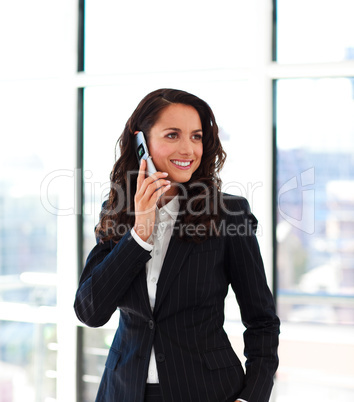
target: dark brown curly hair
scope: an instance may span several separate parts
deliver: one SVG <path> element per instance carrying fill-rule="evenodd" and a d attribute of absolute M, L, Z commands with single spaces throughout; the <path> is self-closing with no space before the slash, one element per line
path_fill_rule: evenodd
<path fill-rule="evenodd" d="M 157 89 L 143 98 L 127 122 L 123 132 L 117 142 L 120 149 L 120 156 L 114 165 L 110 176 L 111 186 L 108 200 L 103 204 L 99 222 L 95 230 L 97 240 L 101 242 L 111 240 L 115 242 L 119 241 L 127 231 L 134 227 L 134 198 L 136 190 L 136 184 L 139 167 L 135 152 L 134 135 L 135 131 L 143 131 L 147 137 L 149 143 L 149 134 L 152 127 L 157 121 L 162 110 L 172 104 L 182 104 L 194 107 L 198 113 L 202 124 L 203 138 L 203 153 L 200 165 L 187 183 L 183 183 L 183 188 L 179 186 L 180 204 L 179 227 L 178 233 L 180 238 L 198 242 L 206 239 L 211 233 L 210 228 L 215 227 L 211 222 L 218 223 L 220 219 L 220 190 L 221 182 L 219 174 L 226 157 L 219 138 L 218 129 L 213 112 L 207 103 L 196 96 L 182 90 L 170 89 Z M 192 235 L 193 231 L 182 230 L 188 227 L 199 227 L 198 235 Z"/>

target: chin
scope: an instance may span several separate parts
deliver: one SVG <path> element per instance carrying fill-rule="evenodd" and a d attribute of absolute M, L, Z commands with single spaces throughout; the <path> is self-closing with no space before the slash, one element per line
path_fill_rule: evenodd
<path fill-rule="evenodd" d="M 174 182 L 181 184 L 189 182 L 192 176 L 193 175 L 190 174 L 186 175 L 180 175 L 173 177 L 174 176 L 170 176 Z"/>

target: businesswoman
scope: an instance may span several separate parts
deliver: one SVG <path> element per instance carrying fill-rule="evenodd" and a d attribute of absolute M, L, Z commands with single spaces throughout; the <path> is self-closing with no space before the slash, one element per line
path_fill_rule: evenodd
<path fill-rule="evenodd" d="M 148 94 L 140 103 L 127 122 L 119 141 L 121 155 L 114 166 L 111 175 L 111 189 L 108 200 L 104 204 L 96 230 L 97 244 L 89 255 L 81 277 L 75 300 L 75 312 L 82 322 L 93 327 L 104 326 L 118 307 L 120 311 L 119 325 L 110 349 L 96 400 L 101 402 L 158 402 L 232 402 L 236 401 L 265 402 L 269 399 L 278 362 L 277 354 L 279 321 L 275 313 L 273 298 L 267 285 L 261 256 L 255 234 L 257 222 L 244 198 L 223 194 L 220 190 L 219 172 L 226 158 L 218 136 L 218 129 L 212 110 L 204 101 L 195 96 L 180 90 L 161 89 Z M 244 333 L 246 363 L 245 372 L 223 328 L 224 318 L 224 301 L 230 284 L 234 291 L 246 329 Z M 145 160 L 139 167 L 135 152 L 134 139 L 137 131 L 144 131 L 157 174 L 147 176 Z"/>

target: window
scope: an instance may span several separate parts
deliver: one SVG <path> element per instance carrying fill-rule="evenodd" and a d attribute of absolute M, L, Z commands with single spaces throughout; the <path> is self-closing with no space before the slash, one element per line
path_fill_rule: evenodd
<path fill-rule="evenodd" d="M 283 319 L 296 322 L 311 322 L 335 324 L 354 324 L 354 306 L 352 300 L 354 293 L 353 244 L 354 226 L 352 212 L 354 204 L 354 171 L 353 150 L 354 118 L 353 79 L 343 78 L 321 79 L 279 80 L 276 87 L 277 101 L 277 136 L 278 150 L 277 154 L 278 218 L 277 232 L 278 248 L 278 291 L 280 311 Z"/>
<path fill-rule="evenodd" d="M 228 154 L 227 162 L 222 174 L 225 192 L 244 195 L 256 206 L 262 197 L 263 178 L 249 172 L 254 169 L 252 160 L 244 154 L 244 147 L 253 143 L 255 133 L 253 119 L 255 83 L 252 71 L 255 62 L 253 52 L 255 18 L 251 15 L 252 7 L 248 3 L 227 0 L 217 3 L 209 1 L 183 2 L 168 4 L 164 1 L 152 2 L 134 1 L 128 4 L 114 1 L 96 1 L 90 0 L 85 2 L 85 55 L 84 102 L 83 160 L 84 194 L 84 210 L 83 255 L 85 259 L 95 242 L 93 231 L 103 202 L 109 191 L 109 175 L 115 160 L 115 146 L 127 120 L 143 96 L 155 89 L 163 87 L 174 87 L 189 91 L 208 101 L 216 116 L 223 144 Z M 118 313 L 101 329 L 84 328 L 82 332 L 83 358 L 79 373 L 82 385 L 83 400 L 89 401 L 94 399 L 117 323 Z M 242 328 L 234 296 L 230 294 L 227 303 L 227 312 L 229 331 L 242 356 Z M 257 159 L 261 165 L 267 156 L 263 155 Z"/>
<path fill-rule="evenodd" d="M 68 246 L 63 241 L 65 222 L 59 212 L 72 207 L 72 164 L 70 160 L 70 132 L 63 117 L 66 113 L 62 102 L 67 95 L 60 86 L 53 84 L 49 85 L 38 82 L 12 82 L 8 85 L 3 85 L 0 94 L 0 105 L 2 116 L 0 124 L 1 137 L 0 154 L 0 225 L 1 229 L 0 254 L 0 341 L 1 345 L 0 362 L 1 371 L 5 376 L 0 378 L 0 393 L 6 392 L 13 401 L 26 400 L 32 401 L 56 396 L 58 335 L 60 315 L 57 309 L 66 281 L 75 274 L 75 241 Z M 63 260 L 62 251 L 66 248 L 68 264 Z M 68 239 L 74 240 L 69 231 Z"/>
<path fill-rule="evenodd" d="M 332 62 L 340 62 L 354 59 L 354 28 L 351 20 L 354 10 L 354 3 L 350 0 L 326 0 L 328 1 L 314 0 L 309 1 L 303 0 L 276 0 L 277 26 L 277 61 L 280 63 L 309 63 Z"/>
<path fill-rule="evenodd" d="M 346 364 L 339 369 L 341 359 L 337 355 L 346 356 L 350 360 L 350 352 L 352 347 L 354 315 L 353 216 L 354 190 L 354 85 L 353 68 L 346 69 L 348 61 L 352 59 L 353 41 L 352 25 L 347 17 L 354 5 L 349 1 L 325 1 L 290 2 L 278 0 L 276 4 L 276 61 L 273 65 L 274 90 L 275 166 L 275 218 L 277 298 L 278 312 L 283 323 L 283 340 L 279 355 L 283 363 L 278 371 L 277 397 L 283 401 L 291 400 L 290 395 L 295 398 L 324 399 L 331 395 L 346 401 L 351 400 L 353 372 Z"/>
<path fill-rule="evenodd" d="M 118 313 L 102 329 L 85 328 L 76 318 L 72 307 L 78 278 L 88 253 L 95 243 L 94 229 L 102 203 L 109 191 L 109 174 L 115 160 L 115 144 L 127 119 L 141 98 L 151 90 L 162 87 L 174 87 L 187 90 L 207 100 L 215 113 L 228 158 L 222 174 L 224 192 L 246 196 L 259 222 L 258 236 L 269 282 L 277 283 L 278 306 L 282 321 L 281 363 L 272 402 L 289 402 L 296 397 L 310 400 L 332 396 L 344 402 L 352 400 L 353 362 L 353 220 L 353 25 L 351 19 L 354 4 L 349 0 L 330 1 L 238 0 L 169 2 L 160 0 L 146 1 L 83 0 L 55 2 L 46 0 L 20 1 L 0 4 L 0 111 L 0 396 L 10 402 L 34 401 L 57 402 L 94 400 L 117 322 Z M 234 296 L 230 292 L 226 305 L 226 329 L 239 356 L 243 353 L 242 327 Z M 272 192 L 276 203 L 274 218 L 277 238 L 272 272 Z M 274 128 L 276 174 L 272 190 L 272 123 Z M 275 26 L 276 60 L 271 61 L 272 21 Z M 274 96 L 274 117 L 272 121 L 272 87 Z M 326 355 L 326 365 L 317 357 Z"/>
<path fill-rule="evenodd" d="M 217 3 L 213 1 L 194 1 L 182 0 L 177 3 L 155 0 L 151 3 L 141 0 L 127 2 L 87 0 L 85 6 L 86 20 L 85 41 L 85 71 L 89 74 L 115 74 L 150 73 L 153 77 L 158 73 L 200 71 L 214 69 L 248 67 L 252 55 L 248 40 L 251 35 L 252 24 L 246 24 L 250 16 L 251 6 L 238 0 L 224 0 Z"/>
<path fill-rule="evenodd" d="M 65 397 L 64 382 L 75 391 L 74 383 L 75 351 L 75 330 L 72 314 L 72 303 L 76 276 L 76 239 L 72 216 L 74 183 L 73 182 L 76 102 L 73 96 L 76 92 L 64 78 L 75 65 L 73 58 L 72 32 L 76 29 L 76 9 L 68 6 L 68 2 L 57 3 L 40 0 L 32 1 L 2 2 L 0 6 L 0 49 L 1 55 L 0 78 L 0 271 L 0 394 L 3 401 L 53 401 Z M 66 373 L 62 368 L 62 362 L 69 366 Z"/>

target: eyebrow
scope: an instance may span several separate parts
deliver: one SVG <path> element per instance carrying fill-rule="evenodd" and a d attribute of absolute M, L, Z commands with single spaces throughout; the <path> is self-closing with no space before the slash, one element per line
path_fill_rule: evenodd
<path fill-rule="evenodd" d="M 174 131 L 181 132 L 182 130 L 178 128 L 174 127 L 169 127 L 171 128 L 166 128 L 162 130 L 165 131 L 170 130 Z M 201 129 L 196 129 L 192 131 L 192 133 L 203 132 L 203 130 Z"/>

